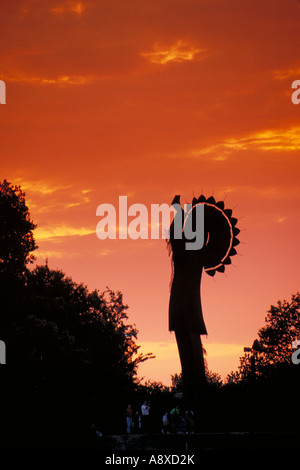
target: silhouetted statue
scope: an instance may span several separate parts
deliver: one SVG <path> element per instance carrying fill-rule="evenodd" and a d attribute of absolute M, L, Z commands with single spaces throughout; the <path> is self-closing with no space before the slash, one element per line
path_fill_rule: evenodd
<path fill-rule="evenodd" d="M 212 277 L 217 272 L 224 272 L 226 265 L 231 264 L 231 256 L 236 254 L 235 246 L 239 244 L 239 240 L 235 236 L 241 231 L 236 227 L 237 219 L 232 217 L 232 211 L 224 208 L 224 202 L 216 202 L 213 197 L 206 199 L 202 194 L 198 199 L 194 198 L 190 210 L 186 212 L 180 205 L 180 196 L 175 196 L 172 204 L 178 210 L 170 227 L 170 238 L 169 243 L 171 248 L 173 267 L 173 275 L 169 306 L 169 330 L 175 332 L 180 358 L 182 370 L 184 402 L 189 405 L 195 406 L 198 397 L 205 380 L 205 367 L 202 344 L 200 335 L 206 335 L 207 331 L 203 317 L 200 293 L 201 278 L 203 269 Z M 187 249 L 187 239 L 184 229 L 190 216 L 194 233 L 196 229 L 196 214 L 198 205 L 204 205 L 204 246 L 200 249 Z M 182 238 L 175 237 L 175 229 L 178 223 L 182 228 Z"/>

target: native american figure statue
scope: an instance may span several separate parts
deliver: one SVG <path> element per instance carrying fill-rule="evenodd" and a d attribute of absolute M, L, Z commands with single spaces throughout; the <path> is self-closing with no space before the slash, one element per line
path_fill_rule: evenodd
<path fill-rule="evenodd" d="M 205 381 L 205 366 L 201 339 L 201 335 L 207 335 L 207 331 L 203 317 L 200 293 L 201 276 L 203 269 L 209 276 L 214 276 L 216 272 L 225 272 L 225 266 L 231 264 L 231 256 L 236 254 L 235 246 L 240 243 L 236 236 L 240 231 L 236 226 L 238 220 L 232 217 L 232 211 L 224 208 L 224 202 L 216 202 L 213 197 L 205 198 L 202 194 L 198 199 L 194 198 L 191 205 L 184 209 L 180 206 L 180 196 L 175 196 L 172 205 L 177 210 L 170 227 L 169 240 L 170 252 L 172 256 L 173 274 L 169 305 L 169 330 L 175 332 L 182 369 L 183 387 L 183 394 L 185 403 L 191 406 L 195 406 L 197 399 Z M 186 243 L 191 241 L 186 236 L 185 228 L 190 221 L 194 234 L 197 227 L 196 219 L 197 215 L 197 209 L 200 205 L 204 205 L 204 237 L 202 249 L 187 249 Z M 178 225 L 182 231 L 180 239 L 178 237 Z"/>

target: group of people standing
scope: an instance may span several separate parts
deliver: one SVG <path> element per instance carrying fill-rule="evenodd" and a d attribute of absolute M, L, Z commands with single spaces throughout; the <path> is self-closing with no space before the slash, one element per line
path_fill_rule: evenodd
<path fill-rule="evenodd" d="M 195 421 L 194 412 L 191 410 L 187 410 L 182 414 L 181 408 L 178 404 L 177 406 L 173 408 L 169 413 L 167 412 L 164 413 L 162 419 L 162 433 L 164 434 L 182 432 L 190 433 L 194 433 L 195 425 Z"/>
<path fill-rule="evenodd" d="M 161 432 L 164 434 L 181 432 L 192 433 L 194 432 L 195 424 L 194 412 L 191 410 L 186 410 L 183 414 L 179 405 L 177 405 L 169 412 L 165 412 L 162 417 L 162 427 Z M 153 431 L 153 423 L 151 423 L 151 416 L 150 411 L 151 407 L 150 402 L 144 401 L 144 402 L 139 409 L 134 411 L 130 403 L 125 410 L 126 422 L 126 430 L 127 434 L 136 433 L 142 433 L 146 434 Z"/>
<path fill-rule="evenodd" d="M 135 413 L 132 407 L 129 403 L 125 412 L 126 418 L 126 430 L 127 434 L 131 434 L 132 432 L 137 433 L 141 432 L 144 433 L 148 433 L 150 428 L 150 402 L 145 401 L 141 406 L 140 410 L 136 410 Z"/>

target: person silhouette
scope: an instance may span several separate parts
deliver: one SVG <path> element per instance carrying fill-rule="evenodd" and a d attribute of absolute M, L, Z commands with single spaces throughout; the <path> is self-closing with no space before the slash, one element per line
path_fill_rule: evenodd
<path fill-rule="evenodd" d="M 128 404 L 125 414 L 126 414 L 126 428 L 127 434 L 131 434 L 132 420 L 133 415 L 133 411 L 131 405 L 132 404 Z"/>

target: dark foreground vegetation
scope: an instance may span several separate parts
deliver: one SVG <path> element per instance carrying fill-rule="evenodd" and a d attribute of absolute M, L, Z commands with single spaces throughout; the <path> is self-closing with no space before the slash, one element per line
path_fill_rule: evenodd
<path fill-rule="evenodd" d="M 193 429 L 187 429 L 186 412 L 181 396 L 181 377 L 175 374 L 172 378 L 173 386 L 169 388 L 160 383 L 150 382 L 142 385 L 137 377 L 138 364 L 150 358 L 152 354 L 142 355 L 136 342 L 138 332 L 135 326 L 128 323 L 127 307 L 124 303 L 122 293 L 109 290 L 90 292 L 85 285 L 76 283 L 61 271 L 50 269 L 48 264 L 29 269 L 36 246 L 33 234 L 35 226 L 31 220 L 22 190 L 5 181 L 0 186 L 0 339 L 6 343 L 7 364 L 0 367 L 1 427 L 1 447 L 12 449 L 90 449 L 95 445 L 95 429 L 106 435 L 127 433 L 125 411 L 130 402 L 133 410 L 133 432 L 154 434 L 162 432 L 162 417 L 166 412 L 171 425 L 165 428 L 165 433 L 250 431 L 287 432 L 298 430 L 300 410 L 298 399 L 300 388 L 300 364 L 291 361 L 294 340 L 300 339 L 300 293 L 293 295 L 290 302 L 282 301 L 269 309 L 264 327 L 259 330 L 257 340 L 241 359 L 238 371 L 230 373 L 224 385 L 218 375 L 207 371 L 207 383 L 199 397 L 199 407 L 193 411 L 194 420 Z M 150 401 L 150 410 L 147 425 L 138 415 L 145 400 Z M 170 412 L 177 404 L 180 408 L 176 424 L 172 428 Z"/>

